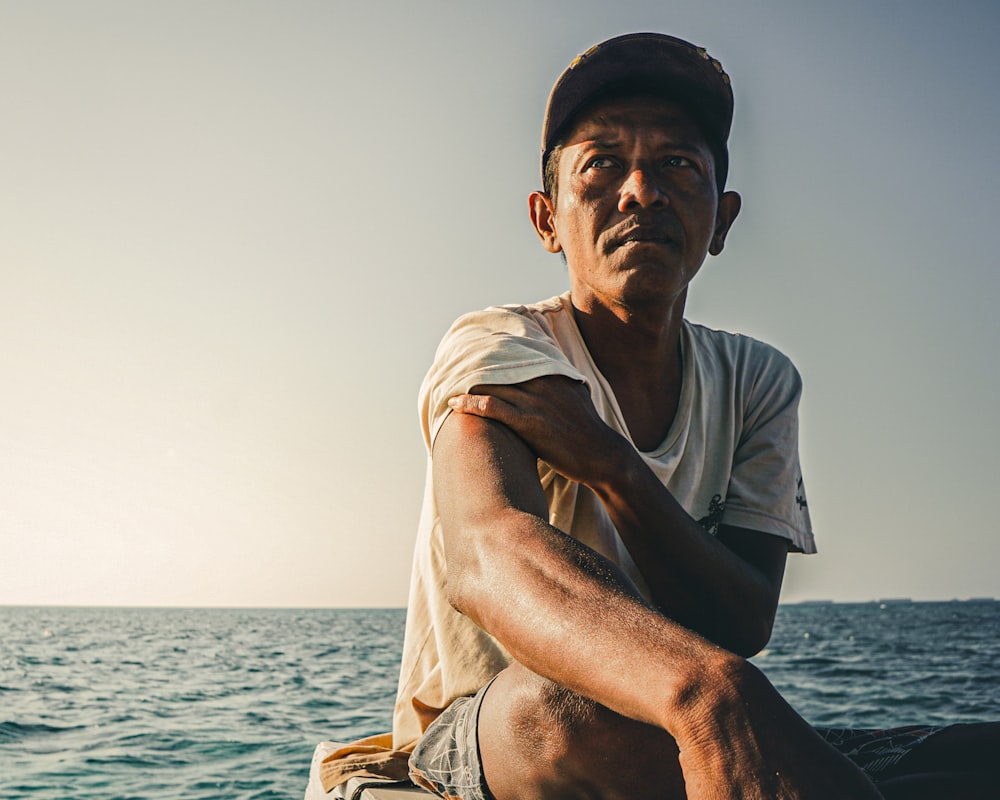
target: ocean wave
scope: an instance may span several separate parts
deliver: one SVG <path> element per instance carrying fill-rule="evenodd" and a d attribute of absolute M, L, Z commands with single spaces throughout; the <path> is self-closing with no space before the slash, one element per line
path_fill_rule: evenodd
<path fill-rule="evenodd" d="M 40 723 L 23 723 L 11 720 L 0 722 L 0 742 L 5 744 L 35 737 L 56 735 L 72 731 L 77 731 L 85 728 L 85 725 L 67 725 L 63 726 Z"/>

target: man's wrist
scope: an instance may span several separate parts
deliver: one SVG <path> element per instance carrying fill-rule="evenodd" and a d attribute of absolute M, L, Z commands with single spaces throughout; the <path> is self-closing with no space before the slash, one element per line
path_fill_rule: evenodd
<path fill-rule="evenodd" d="M 583 482 L 602 500 L 607 500 L 614 496 L 629 495 L 629 486 L 637 484 L 642 480 L 641 472 L 648 469 L 634 446 L 623 436 L 609 429 L 608 434 L 612 437 L 607 446 L 601 449 L 595 448 L 595 452 L 601 452 L 601 457 L 595 461 L 595 470 L 591 479 Z"/>
<path fill-rule="evenodd" d="M 682 750 L 690 743 L 712 741 L 718 738 L 720 731 L 728 727 L 732 721 L 746 714 L 747 688 L 757 678 L 763 678 L 751 664 L 741 657 L 720 649 L 704 660 L 699 659 L 681 680 L 675 691 L 669 716 L 664 727 L 675 739 Z"/>

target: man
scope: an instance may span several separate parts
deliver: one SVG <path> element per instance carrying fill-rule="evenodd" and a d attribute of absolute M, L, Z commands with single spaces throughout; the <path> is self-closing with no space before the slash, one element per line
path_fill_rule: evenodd
<path fill-rule="evenodd" d="M 545 249 L 565 255 L 571 290 L 561 297 L 529 306 L 490 309 L 461 318 L 444 339 L 421 391 L 421 413 L 431 461 L 414 566 L 394 727 L 394 748 L 415 749 L 409 764 L 415 782 L 446 797 L 476 798 L 880 798 L 871 779 L 800 718 L 746 659 L 768 642 L 788 551 L 814 551 L 797 450 L 798 375 L 786 357 L 763 343 L 695 326 L 683 319 L 687 289 L 708 254 L 718 255 L 741 208 L 740 196 L 725 189 L 733 96 L 720 62 L 685 41 L 653 33 L 609 39 L 581 56 L 561 75 L 550 96 L 543 132 L 543 190 L 529 196 L 530 217 Z M 926 793 L 899 772 L 911 749 L 935 755 L 933 729 L 906 730 L 877 759 L 908 796 L 978 797 L 983 777 L 945 784 L 954 794 Z"/>

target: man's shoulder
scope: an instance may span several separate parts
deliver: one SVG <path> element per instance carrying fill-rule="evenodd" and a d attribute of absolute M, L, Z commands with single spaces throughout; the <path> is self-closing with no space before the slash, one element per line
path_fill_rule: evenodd
<path fill-rule="evenodd" d="M 522 304 L 505 304 L 495 305 L 462 314 L 452 325 L 452 329 L 469 327 L 496 326 L 502 329 L 508 326 L 519 326 L 526 323 L 544 324 L 546 320 L 564 315 L 570 307 L 568 293 L 532 303 Z"/>
<path fill-rule="evenodd" d="M 746 358 L 767 360 L 774 359 L 790 363 L 790 359 L 779 349 L 771 344 L 742 333 L 713 328 L 702 324 L 684 320 L 685 328 L 691 340 L 698 346 L 732 358 L 746 359 Z"/>
<path fill-rule="evenodd" d="M 519 341 L 525 342 L 532 341 L 542 345 L 562 349 L 566 339 L 573 339 L 572 333 L 575 326 L 568 294 L 554 297 L 536 303 L 496 305 L 463 314 L 454 321 L 442 339 L 436 355 L 436 360 L 461 352 L 484 350 L 489 351 L 502 346 L 504 342 Z"/>
<path fill-rule="evenodd" d="M 575 342 L 571 329 L 573 316 L 564 312 L 569 299 L 563 296 L 529 305 L 495 306 L 462 315 L 451 327 L 438 346 L 434 360 L 421 385 L 419 400 L 426 441 L 429 447 L 449 410 L 447 399 L 481 384 L 515 384 L 550 375 L 560 375 L 586 383 L 587 378 L 575 364 L 586 360 L 575 357 L 580 345 Z"/>
<path fill-rule="evenodd" d="M 775 346 L 745 334 L 717 329 L 685 320 L 686 343 L 695 350 L 698 361 L 707 367 L 711 365 L 726 372 L 741 373 L 752 378 L 767 374 L 797 383 L 800 379 L 797 369 L 789 357 Z"/>

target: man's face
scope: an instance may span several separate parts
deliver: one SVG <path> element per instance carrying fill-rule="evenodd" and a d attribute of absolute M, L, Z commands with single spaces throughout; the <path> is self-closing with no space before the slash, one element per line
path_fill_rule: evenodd
<path fill-rule="evenodd" d="M 712 152 L 696 124 L 680 106 L 660 98 L 630 97 L 605 100 L 582 114 L 568 134 L 558 156 L 558 187 L 554 206 L 546 195 L 532 195 L 532 219 L 548 250 L 565 252 L 575 304 L 584 308 L 593 300 L 605 306 L 635 307 L 652 303 L 671 303 L 682 297 L 708 252 L 718 253 L 739 207 L 739 196 L 729 191 L 718 198 Z"/>

